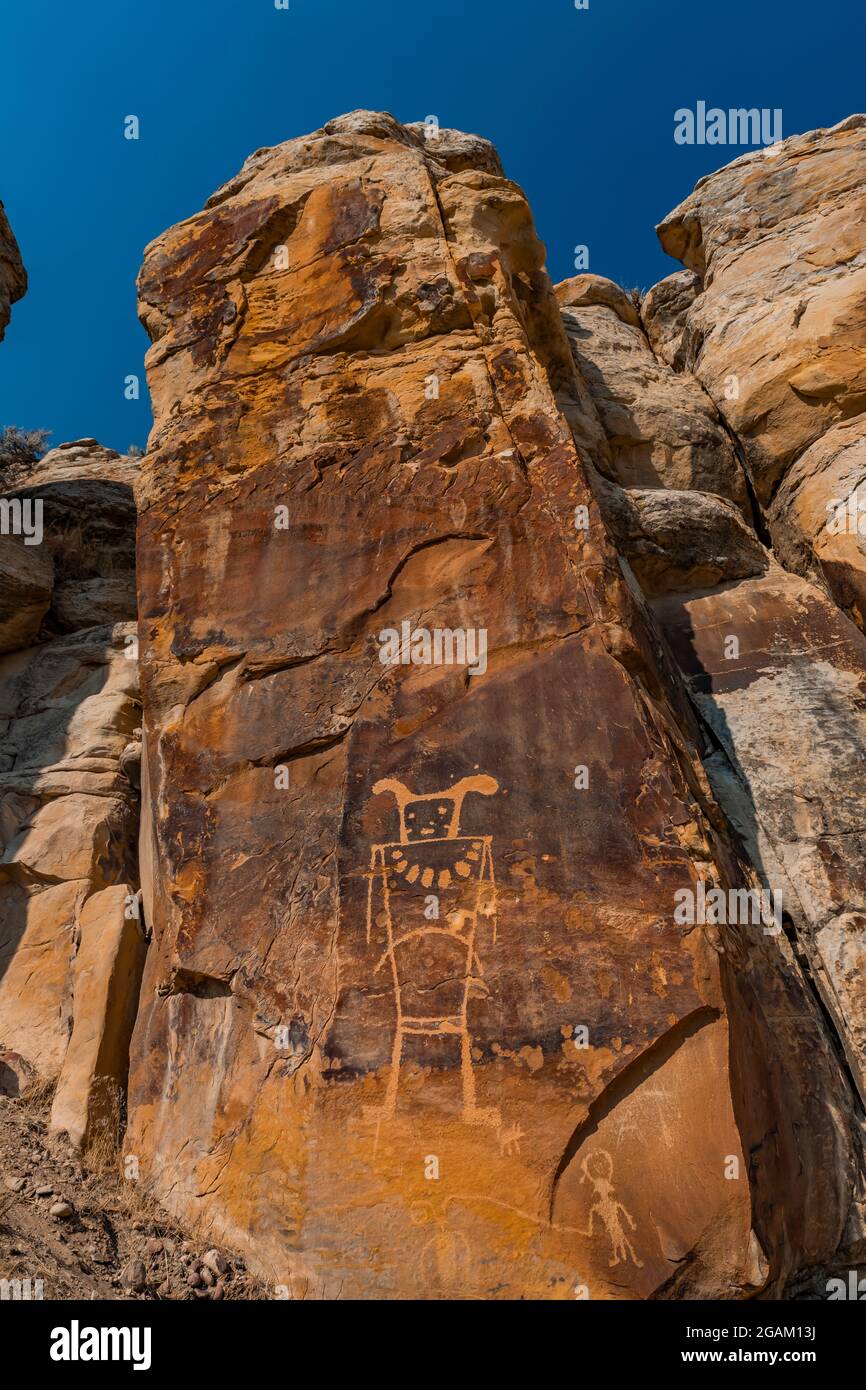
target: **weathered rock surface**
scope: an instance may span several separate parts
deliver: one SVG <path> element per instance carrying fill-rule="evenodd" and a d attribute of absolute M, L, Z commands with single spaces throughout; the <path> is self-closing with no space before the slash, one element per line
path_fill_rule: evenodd
<path fill-rule="evenodd" d="M 739 439 L 760 500 L 767 508 L 772 539 L 784 561 L 825 584 L 862 627 L 865 559 L 856 533 L 833 536 L 831 521 L 841 505 L 843 509 L 863 476 L 855 464 L 862 457 L 866 400 L 866 116 L 852 116 L 831 129 L 814 131 L 742 157 L 704 180 L 657 229 L 664 249 L 682 261 L 696 277 L 688 285 L 680 273 L 651 292 L 647 321 L 656 350 L 700 379 Z"/>
<path fill-rule="evenodd" d="M 140 983 L 146 950 L 144 935 L 137 913 L 137 898 L 129 884 L 117 884 L 89 896 L 79 918 L 80 939 L 74 965 L 73 1025 L 51 1111 L 51 1130 L 66 1133 L 74 1144 L 81 1146 L 101 1131 L 114 1140 L 119 1132 L 127 1081 L 130 1039 L 137 1009 Z"/>
<path fill-rule="evenodd" d="M 139 473 L 139 460 L 100 445 L 96 439 L 85 438 L 65 443 L 48 450 L 33 466 L 26 480 L 27 487 L 36 488 L 51 484 L 80 484 L 84 482 L 121 485 L 129 491 L 134 490 Z M 128 517 L 124 520 L 119 516 L 113 519 L 113 527 L 117 539 L 123 538 L 128 544 Z M 96 520 L 101 520 L 104 526 L 112 524 L 107 502 L 102 516 L 81 518 L 92 526 Z M 128 495 L 106 491 L 101 494 L 105 498 L 117 497 L 126 500 Z M 101 493 L 94 492 L 82 495 L 99 497 Z"/>
<path fill-rule="evenodd" d="M 784 900 L 788 934 L 828 1019 L 861 1101 L 866 1093 L 866 995 L 863 978 L 866 913 L 866 861 L 862 849 L 866 796 L 866 645 L 849 618 L 862 627 L 866 611 L 860 504 L 866 472 L 864 448 L 866 333 L 866 245 L 863 180 L 866 163 L 866 117 L 853 117 L 832 129 L 794 137 L 765 152 L 745 156 L 708 178 L 658 229 L 664 247 L 690 267 L 655 286 L 642 300 L 641 315 L 654 351 L 686 379 L 697 376 L 722 410 L 752 477 L 776 561 L 766 574 L 711 588 L 704 579 L 655 600 L 653 606 L 717 749 L 705 762 L 710 780 L 762 881 L 772 885 Z"/>
<path fill-rule="evenodd" d="M 10 226 L 2 204 L 0 202 L 0 340 L 9 322 L 11 305 L 23 296 L 26 290 L 27 281 L 18 246 Z"/>
<path fill-rule="evenodd" d="M 112 628 L 93 628 L 0 658 L 0 726 L 4 730 L 0 765 L 0 1039 L 25 1055 L 43 1074 L 57 1074 L 69 1037 L 74 961 L 81 912 L 91 892 L 136 878 L 137 792 L 120 773 L 119 759 L 139 718 L 136 662 L 127 659 L 135 626 L 121 623 Z"/>
<path fill-rule="evenodd" d="M 132 756 L 140 733 L 136 635 L 134 462 L 86 438 L 50 451 L 33 467 L 16 471 L 14 489 L 3 497 L 3 533 L 0 537 L 0 1057 L 0 1086 L 16 1096 L 37 1076 L 62 1079 L 55 1101 L 55 1130 L 67 1129 L 73 1144 L 84 1144 L 101 1129 L 117 1142 L 144 945 L 143 925 L 123 911 L 127 900 L 137 903 L 138 768 Z M 8 320 L 9 304 L 22 295 L 27 284 L 15 244 L 0 205 L 0 338 Z M 58 1219 L 73 1215 L 72 1205 L 60 1199 L 50 1210 Z"/>
<path fill-rule="evenodd" d="M 725 756 L 709 766 L 711 781 L 718 766 L 723 778 L 732 770 L 748 801 L 750 824 L 744 824 L 743 797 L 735 798 L 721 779 L 715 789 L 723 806 L 731 798 L 730 810 L 765 881 L 778 891 L 824 1005 L 833 1019 L 862 1099 L 866 1101 L 866 736 L 866 639 L 821 590 L 775 566 L 769 574 L 712 591 L 659 598 L 654 606 L 682 669 L 687 673 L 698 705 Z"/>
<path fill-rule="evenodd" d="M 691 354 L 692 346 L 689 336 L 688 312 L 702 288 L 701 278 L 693 271 L 686 270 L 670 275 L 649 289 L 642 297 L 640 303 L 640 319 L 652 349 L 657 358 L 678 372 L 682 371 Z"/>
<path fill-rule="evenodd" d="M 39 546 L 26 545 L 26 550 L 39 551 L 42 568 L 51 564 L 50 597 L 43 623 L 33 635 L 45 638 L 55 634 L 128 620 L 136 614 L 135 563 L 135 485 L 138 475 L 138 461 L 122 456 L 90 439 L 63 445 L 46 453 L 26 476 L 18 477 L 8 498 L 30 508 L 31 518 L 40 507 L 44 540 Z M 4 587 L 0 578 L 0 625 L 5 611 Z M 5 646 L 8 651 L 17 635 L 13 629 Z M 27 576 L 25 564 L 19 564 L 18 574 Z"/>
<path fill-rule="evenodd" d="M 565 311 L 580 372 L 576 370 L 525 201 L 485 142 L 443 131 L 431 139 L 383 114 L 356 112 L 303 139 L 257 153 L 205 208 L 149 246 L 139 285 L 156 422 L 140 485 L 139 570 L 145 744 L 142 885 L 153 936 L 131 1057 L 129 1146 L 166 1202 L 247 1249 L 259 1270 L 280 1283 L 342 1297 L 544 1297 L 721 1297 L 778 1291 L 792 1272 L 831 1258 L 848 1221 L 858 1162 L 849 1086 L 788 937 L 749 926 L 678 926 L 674 894 L 708 883 L 750 883 L 691 745 L 701 736 L 626 583 L 587 480 L 592 464 L 615 481 L 710 491 L 737 504 L 682 502 L 684 515 L 724 514 L 735 559 L 719 547 L 724 576 L 766 563 L 737 519 L 747 499 L 742 473 L 712 403 L 659 360 L 613 290 L 583 287 Z M 485 631 L 483 666 L 428 664 L 424 633 Z M 382 665 L 383 633 L 416 628 L 415 664 Z M 668 543 L 655 500 L 630 501 L 648 537 Z M 570 433 L 599 449 L 582 463 Z"/>
<path fill-rule="evenodd" d="M 53 562 L 40 547 L 30 544 L 25 536 L 10 531 L 9 535 L 0 533 L 0 653 L 15 650 L 29 645 L 36 639 L 51 602 L 54 578 Z"/>
<path fill-rule="evenodd" d="M 87 439 L 49 451 L 7 497 L 41 508 L 41 539 L 33 546 L 14 534 L 0 540 L 0 694 L 0 1038 L 44 1076 L 57 1076 L 64 1061 L 73 1021 L 77 956 L 82 920 L 91 896 L 120 883 L 137 883 L 138 790 L 122 771 L 121 758 L 140 722 L 136 652 L 134 559 L 135 511 L 132 486 L 137 465 Z"/>
<path fill-rule="evenodd" d="M 832 427 L 802 454 L 787 471 L 766 514 L 778 558 L 791 569 L 827 586 L 840 605 L 862 629 L 866 626 L 866 442 L 866 416 L 861 415 Z"/>
<path fill-rule="evenodd" d="M 643 330 L 634 301 L 612 282 L 595 275 L 579 275 L 558 285 L 556 293 L 576 364 L 599 415 L 609 446 L 613 479 L 623 486 L 660 487 L 705 491 L 726 497 L 748 512 L 746 478 L 712 401 L 692 377 L 675 373 L 671 367 L 656 358 Z M 604 462 L 595 461 L 603 473 Z"/>
<path fill-rule="evenodd" d="M 692 490 L 620 488 L 599 477 L 595 487 L 605 519 L 621 555 L 627 558 L 645 594 L 652 595 L 667 591 L 714 587 L 723 581 L 761 574 L 768 568 L 769 556 L 752 528 L 747 525 L 738 509 L 730 502 L 711 493 Z"/>

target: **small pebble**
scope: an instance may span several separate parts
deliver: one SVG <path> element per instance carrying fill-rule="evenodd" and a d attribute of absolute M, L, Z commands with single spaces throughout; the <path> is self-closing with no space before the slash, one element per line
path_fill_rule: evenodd
<path fill-rule="evenodd" d="M 57 1218 L 67 1218 L 71 1216 L 74 1210 L 71 1204 L 63 1199 L 52 1204 L 50 1208 L 50 1215 Z"/>
<path fill-rule="evenodd" d="M 228 1262 L 218 1249 L 211 1249 L 203 1256 L 202 1263 L 218 1275 L 222 1275 L 226 1273 L 228 1269 Z"/>
<path fill-rule="evenodd" d="M 122 1281 L 126 1286 L 134 1291 L 141 1291 L 146 1287 L 147 1279 L 147 1273 L 143 1262 L 138 1259 L 133 1259 L 126 1265 L 122 1273 Z"/>

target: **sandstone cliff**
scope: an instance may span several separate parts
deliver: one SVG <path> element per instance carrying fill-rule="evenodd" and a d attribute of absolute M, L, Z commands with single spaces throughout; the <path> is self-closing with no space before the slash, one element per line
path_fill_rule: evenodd
<path fill-rule="evenodd" d="M 141 467 L 85 439 L 49 453 L 15 489 L 18 500 L 45 503 L 45 545 L 16 544 L 0 576 L 0 699 L 3 703 L 0 1044 L 58 1084 L 51 1123 L 80 1145 L 110 1117 L 99 1096 L 129 1080 L 125 1157 L 174 1216 L 244 1252 L 254 1272 L 292 1297 L 626 1299 L 783 1297 L 864 1254 L 865 960 L 866 645 L 857 503 L 862 449 L 864 117 L 743 157 L 707 179 L 659 228 L 662 244 L 686 266 L 641 296 L 591 274 L 551 287 L 527 202 L 486 140 L 356 111 L 303 138 L 257 152 L 202 210 L 148 246 L 139 284 L 155 424 Z"/>
<path fill-rule="evenodd" d="M 485 143 L 445 131 L 432 140 L 384 115 L 357 112 L 304 139 L 258 153 L 203 211 L 150 246 L 139 284 L 156 421 L 140 489 L 139 582 L 147 776 L 145 906 L 154 930 L 132 1056 L 128 1150 L 142 1157 L 169 1204 L 239 1242 L 277 1282 L 343 1296 L 569 1297 L 734 1296 L 779 1291 L 795 1272 L 832 1259 L 853 1209 L 860 1153 L 850 1076 L 825 1022 L 801 941 L 775 926 L 677 926 L 672 907 L 682 890 L 764 884 L 765 868 L 712 799 L 700 755 L 723 751 L 712 721 L 666 655 L 657 621 L 623 575 L 597 505 L 652 596 L 682 589 L 766 574 L 773 563 L 755 531 L 751 478 L 716 400 L 652 350 L 636 307 L 617 287 L 584 281 L 554 297 L 526 203 Z M 425 633 L 485 632 L 485 667 L 427 664 Z M 682 561 L 680 538 L 695 518 L 716 549 Z M 396 665 L 380 660 L 389 632 L 404 634 Z M 653 493 L 670 486 L 679 500 L 667 510 Z"/>

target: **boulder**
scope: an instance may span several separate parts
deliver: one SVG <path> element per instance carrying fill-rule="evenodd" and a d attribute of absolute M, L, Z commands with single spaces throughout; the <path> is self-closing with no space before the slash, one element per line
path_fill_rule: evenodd
<path fill-rule="evenodd" d="M 85 482 L 120 485 L 128 491 L 124 494 L 106 492 L 100 495 L 127 498 L 128 492 L 134 489 L 139 473 L 138 460 L 101 445 L 95 438 L 83 438 L 65 443 L 50 449 L 34 464 L 25 479 L 26 487 L 37 488 L 51 484 L 71 484 Z M 100 497 L 99 493 L 89 492 L 84 497 Z M 82 516 L 82 521 L 89 521 L 88 517 Z"/>
<path fill-rule="evenodd" d="M 690 490 L 621 488 L 599 477 L 595 487 L 605 518 L 620 554 L 627 559 L 645 594 L 653 595 L 667 591 L 712 588 L 723 581 L 761 574 L 770 564 L 768 553 L 734 504 L 714 494 Z"/>
<path fill-rule="evenodd" d="M 14 1097 L 24 1096 L 35 1075 L 28 1061 L 17 1053 L 9 1051 L 0 1051 L 0 1095 Z M 5 1178 L 5 1184 L 11 1191 L 20 1191 L 24 1184 L 24 1179 Z"/>
<path fill-rule="evenodd" d="M 678 372 L 683 370 L 690 348 L 687 313 L 703 287 L 700 278 L 693 270 L 682 270 L 665 278 L 647 291 L 640 299 L 640 318 L 652 349 L 657 358 Z"/>

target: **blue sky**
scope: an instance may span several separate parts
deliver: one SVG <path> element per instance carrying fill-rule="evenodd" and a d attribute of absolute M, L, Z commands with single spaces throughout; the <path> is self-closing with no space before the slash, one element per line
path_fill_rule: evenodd
<path fill-rule="evenodd" d="M 687 6 L 680 0 L 593 0 L 580 12 L 571 0 L 292 0 L 286 12 L 269 0 L 29 1 L 4 8 L 0 26 L 0 193 L 29 269 L 30 291 L 16 308 L 0 354 L 0 423 L 49 428 L 54 443 L 89 434 L 118 449 L 145 442 L 151 418 L 145 388 L 139 402 L 124 400 L 124 377 L 141 369 L 147 339 L 136 318 L 135 279 L 144 245 L 169 225 L 195 212 L 251 151 L 313 130 L 335 115 L 357 107 L 386 109 L 407 122 L 435 113 L 441 124 L 483 133 L 497 144 L 506 169 L 530 197 L 554 281 L 573 272 L 573 247 L 588 245 L 591 270 L 645 288 L 677 267 L 658 248 L 653 226 L 690 191 L 698 177 L 741 153 L 736 149 L 675 144 L 673 112 L 684 105 L 782 108 L 785 135 L 832 123 L 865 106 L 866 17 L 859 0 L 726 0 Z M 141 139 L 123 139 L 124 116 L 140 118 Z"/>

